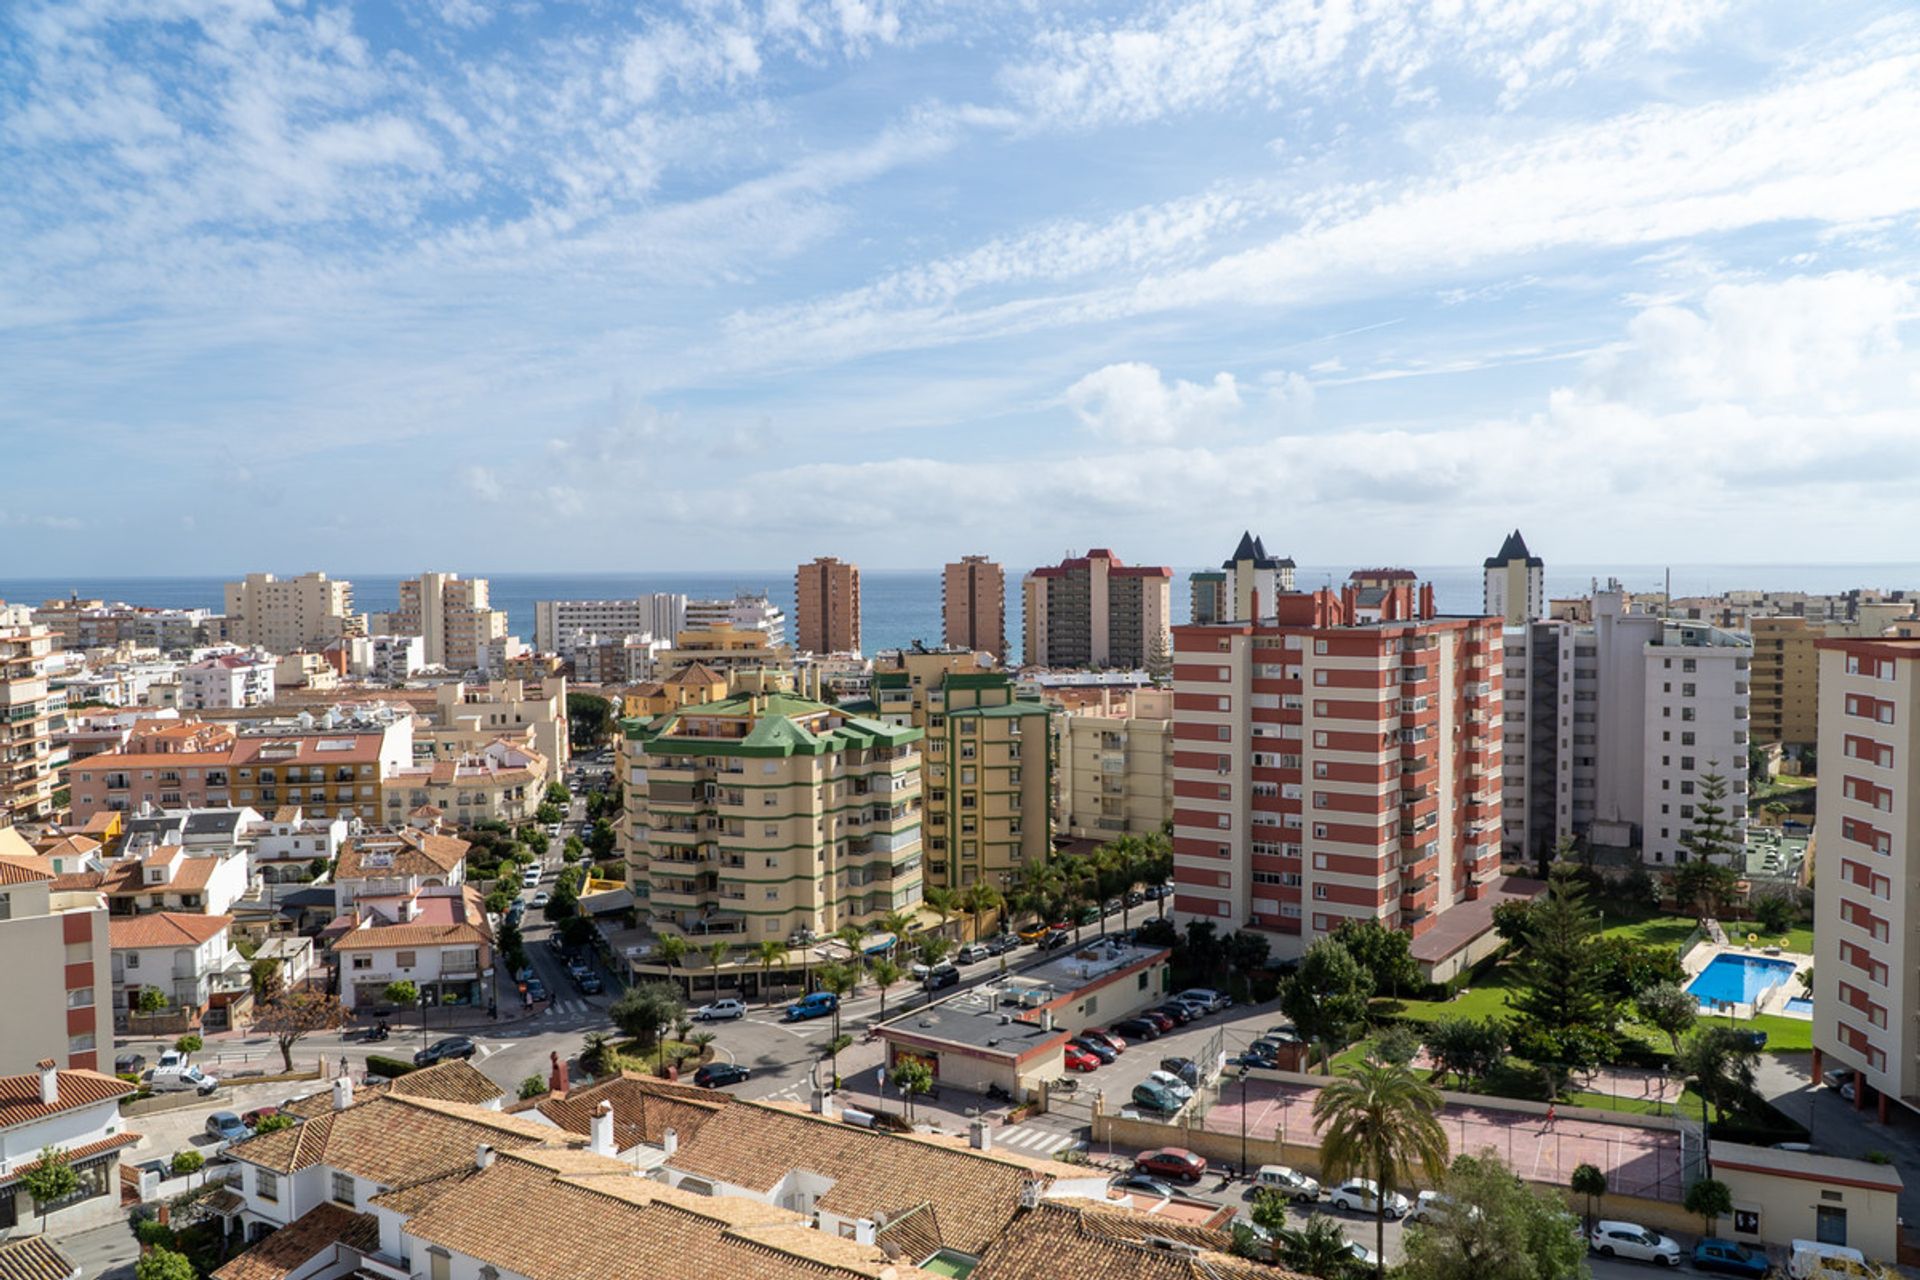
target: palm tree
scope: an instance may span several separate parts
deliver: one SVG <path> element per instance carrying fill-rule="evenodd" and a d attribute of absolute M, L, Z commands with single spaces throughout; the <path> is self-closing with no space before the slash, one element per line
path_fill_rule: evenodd
<path fill-rule="evenodd" d="M 1730 1104 L 1753 1094 L 1756 1072 L 1756 1053 L 1746 1033 L 1724 1025 L 1702 1028 L 1685 1043 L 1675 1062 L 1677 1072 L 1695 1087 L 1702 1099 L 1703 1159 L 1709 1178 L 1712 1170 L 1710 1130 L 1716 1116 L 1723 1115 Z"/>
<path fill-rule="evenodd" d="M 667 967 L 671 975 L 688 952 L 689 944 L 685 939 L 677 935 L 668 934 L 660 937 L 655 948 L 657 956 Z"/>
<path fill-rule="evenodd" d="M 1301 1228 L 1282 1227 L 1273 1234 L 1279 1261 L 1288 1269 L 1324 1280 L 1333 1280 L 1347 1273 L 1353 1260 L 1346 1237 L 1336 1222 L 1321 1213 L 1313 1213 Z"/>
<path fill-rule="evenodd" d="M 944 930 L 950 918 L 958 912 L 957 894 L 951 889 L 940 886 L 924 891 L 923 904 L 937 913 L 940 919 L 940 929 Z"/>
<path fill-rule="evenodd" d="M 982 881 L 977 881 L 965 888 L 959 904 L 971 917 L 971 938 L 977 941 L 981 933 L 982 918 L 987 911 L 1002 904 L 1001 894 L 993 886 Z"/>
<path fill-rule="evenodd" d="M 906 972 L 901 965 L 891 959 L 883 958 L 875 961 L 870 968 L 870 976 L 879 990 L 880 999 L 879 1018 L 884 1021 L 886 1014 L 886 1004 L 887 992 L 891 985 L 898 983 Z"/>
<path fill-rule="evenodd" d="M 1448 1160 L 1448 1142 L 1436 1115 L 1441 1103 L 1439 1093 L 1405 1066 L 1362 1061 L 1323 1088 L 1311 1111 L 1321 1135 L 1322 1166 L 1326 1177 L 1339 1180 L 1355 1174 L 1372 1178 L 1376 1185 L 1376 1255 L 1383 1259 L 1376 1265 L 1376 1277 L 1384 1276 L 1384 1226 L 1387 1197 L 1411 1176 L 1417 1164 L 1435 1182 L 1443 1176 Z"/>
<path fill-rule="evenodd" d="M 776 939 L 766 939 L 757 944 L 754 949 L 754 956 L 760 963 L 763 970 L 763 993 L 769 1006 L 772 1004 L 771 969 L 774 964 L 786 961 L 787 947 Z"/>
<path fill-rule="evenodd" d="M 896 955 L 913 931 L 916 920 L 913 914 L 898 910 L 893 910 L 885 914 L 879 923 L 880 928 L 894 937 Z"/>
<path fill-rule="evenodd" d="M 849 966 L 837 964 L 826 964 L 821 967 L 819 974 L 821 988 L 837 996 L 832 1016 L 832 1049 L 831 1053 L 833 1078 L 836 1088 L 838 1083 L 837 1056 L 841 1034 L 841 1015 L 840 1004 L 856 985 L 856 971 Z"/>
<path fill-rule="evenodd" d="M 733 948 L 731 943 L 726 941 L 715 941 L 708 944 L 703 950 L 713 971 L 713 989 L 715 998 L 719 999 L 720 987 L 719 970 L 726 962 Z"/>
<path fill-rule="evenodd" d="M 835 932 L 835 936 L 847 949 L 849 956 L 849 964 L 853 970 L 856 990 L 859 979 L 864 970 L 865 957 L 862 947 L 868 931 L 862 926 L 848 922 Z"/>

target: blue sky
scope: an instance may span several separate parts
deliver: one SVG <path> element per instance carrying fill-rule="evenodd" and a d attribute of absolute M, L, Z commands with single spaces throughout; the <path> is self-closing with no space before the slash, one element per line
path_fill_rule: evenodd
<path fill-rule="evenodd" d="M 64 0 L 0 8 L 0 574 L 763 566 L 830 552 L 876 567 L 921 567 L 980 550 L 1020 567 L 1100 544 L 1130 559 L 1192 564 L 1225 554 L 1245 526 L 1305 562 L 1476 561 L 1513 526 L 1560 563 L 1908 560 L 1920 530 L 1920 357 L 1914 327 L 1920 137 L 1920 16 L 1909 5 L 1439 0 L 1425 4 L 1186 0 L 1127 7 L 859 0 L 622 5 L 436 0 L 331 6 L 251 0 Z"/>

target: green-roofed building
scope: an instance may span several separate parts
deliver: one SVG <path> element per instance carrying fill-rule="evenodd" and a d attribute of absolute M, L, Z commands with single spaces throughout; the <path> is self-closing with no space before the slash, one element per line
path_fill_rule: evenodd
<path fill-rule="evenodd" d="M 743 946 L 809 931 L 822 935 L 918 905 L 922 895 L 921 732 L 786 692 L 747 693 L 622 724 L 628 741 L 626 846 L 630 887 L 653 930 L 699 942 L 728 939 Z"/>

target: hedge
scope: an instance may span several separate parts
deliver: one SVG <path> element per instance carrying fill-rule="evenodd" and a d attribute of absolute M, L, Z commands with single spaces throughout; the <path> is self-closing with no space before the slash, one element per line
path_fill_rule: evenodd
<path fill-rule="evenodd" d="M 366 1061 L 367 1073 L 392 1079 L 413 1072 L 416 1068 L 413 1063 L 407 1060 L 377 1055 L 369 1055 Z"/>

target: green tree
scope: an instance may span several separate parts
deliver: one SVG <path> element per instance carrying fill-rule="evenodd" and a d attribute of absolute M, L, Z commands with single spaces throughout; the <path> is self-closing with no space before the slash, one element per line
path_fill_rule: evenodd
<path fill-rule="evenodd" d="M 596 860 L 603 860 L 611 856 L 614 851 L 616 843 L 616 834 L 611 821 L 606 816 L 595 820 L 589 832 L 586 844 Z"/>
<path fill-rule="evenodd" d="M 411 1008 L 419 1003 L 420 995 L 417 985 L 413 981 L 401 979 L 388 983 L 383 990 L 382 997 L 385 1003 L 401 1009 Z"/>
<path fill-rule="evenodd" d="M 868 934 L 863 926 L 851 922 L 842 926 L 832 935 L 846 948 L 848 955 L 848 964 L 853 967 L 857 976 L 864 969 L 865 959 L 863 945 Z"/>
<path fill-rule="evenodd" d="M 1585 1198 L 1585 1226 L 1587 1233 L 1591 1235 L 1595 1215 L 1596 1201 L 1604 1197 L 1608 1190 L 1607 1178 L 1599 1168 L 1589 1163 L 1581 1163 L 1574 1169 L 1569 1186 L 1573 1192 Z"/>
<path fill-rule="evenodd" d="M 656 981 L 637 984 L 625 990 L 609 1009 L 609 1018 L 624 1034 L 635 1040 L 642 1051 L 653 1048 L 659 1039 L 662 1028 L 671 1026 L 684 1014 L 685 1004 L 679 988 L 673 982 Z"/>
<path fill-rule="evenodd" d="M 1611 1008 L 1601 986 L 1593 939 L 1599 928 L 1599 915 L 1587 901 L 1586 889 L 1577 868 L 1564 861 L 1553 866 L 1546 895 L 1533 905 L 1525 942 L 1516 964 L 1519 994 L 1512 1002 L 1519 1015 L 1515 1038 L 1519 1051 L 1540 1065 L 1561 1069 L 1590 1065 L 1607 1049 L 1612 1028 Z"/>
<path fill-rule="evenodd" d="M 596 930 L 591 919 L 587 916 L 576 914 L 561 921 L 558 931 L 564 945 L 577 948 L 589 945 L 596 936 Z"/>
<path fill-rule="evenodd" d="M 1676 947 L 1643 943 L 1626 937 L 1603 935 L 1593 938 L 1590 947 L 1598 983 L 1606 999 L 1617 1007 L 1633 1002 L 1639 993 L 1656 984 L 1684 982 L 1686 977 Z"/>
<path fill-rule="evenodd" d="M 871 978 L 878 989 L 880 997 L 879 1019 L 884 1020 L 886 1016 L 886 1003 L 888 990 L 905 976 L 902 966 L 889 959 L 883 958 L 875 961 L 871 966 L 869 972 Z"/>
<path fill-rule="evenodd" d="M 536 1073 L 524 1077 L 518 1086 L 518 1097 L 522 1100 L 528 1100 L 539 1096 L 547 1092 L 548 1082 L 544 1077 Z"/>
<path fill-rule="evenodd" d="M 612 1038 L 607 1032 L 597 1030 L 586 1033 L 578 1060 L 580 1069 L 591 1078 L 598 1078 L 611 1072 L 615 1055 Z"/>
<path fill-rule="evenodd" d="M 151 1014 L 160 1012 L 167 1008 L 169 1003 L 167 996 L 159 987 L 146 986 L 139 991 L 135 998 L 135 1007 L 138 1012 Z"/>
<path fill-rule="evenodd" d="M 787 949 L 784 943 L 773 939 L 766 939 L 754 945 L 754 956 L 762 968 L 762 993 L 768 1006 L 772 1004 L 772 992 L 771 973 L 773 965 L 784 962 L 787 955 Z"/>
<path fill-rule="evenodd" d="M 503 888 L 495 890 L 488 895 L 484 902 L 484 908 L 489 914 L 503 917 L 510 910 L 516 896 Z"/>
<path fill-rule="evenodd" d="M 198 1052 L 204 1048 L 204 1041 L 200 1035 L 192 1033 L 188 1033 L 177 1037 L 174 1043 L 174 1049 L 185 1057 Z"/>
<path fill-rule="evenodd" d="M 976 881 L 964 890 L 959 905 L 969 914 L 971 921 L 971 936 L 976 940 L 980 937 L 985 913 L 1003 905 L 1002 895 L 997 889 L 983 881 Z"/>
<path fill-rule="evenodd" d="M 197 1280 L 195 1269 L 190 1261 L 184 1254 L 162 1247 L 156 1247 L 137 1259 L 134 1265 L 134 1280 Z"/>
<path fill-rule="evenodd" d="M 1271 1234 L 1277 1263 L 1289 1270 L 1323 1280 L 1343 1280 L 1354 1271 L 1354 1261 L 1347 1238 L 1339 1225 L 1327 1215 L 1315 1212 L 1297 1229 L 1290 1224 L 1285 1197 L 1264 1189 L 1256 1198 L 1252 1214 L 1255 1222 Z"/>
<path fill-rule="evenodd" d="M 837 998 L 832 1014 L 832 1045 L 829 1056 L 832 1060 L 833 1078 L 838 1085 L 837 1056 L 841 1034 L 841 1005 L 857 984 L 857 971 L 851 966 L 839 964 L 827 964 L 821 966 L 818 972 L 821 988 L 833 994 Z"/>
<path fill-rule="evenodd" d="M 1371 1177 L 1380 1190 L 1376 1200 L 1376 1278 L 1384 1275 L 1384 1226 L 1387 1195 L 1404 1186 L 1417 1168 L 1436 1181 L 1445 1173 L 1449 1145 L 1436 1115 L 1442 1103 L 1438 1092 L 1404 1067 L 1362 1061 L 1324 1087 L 1313 1105 L 1312 1116 L 1320 1133 L 1322 1166 L 1327 1178 L 1337 1180 L 1356 1175 Z"/>
<path fill-rule="evenodd" d="M 1424 1045 L 1434 1064 L 1433 1078 L 1435 1082 L 1452 1075 L 1462 1084 L 1484 1077 L 1499 1067 L 1507 1057 L 1508 1029 L 1498 1020 L 1490 1017 L 1485 1019 L 1453 1018 L 1429 1024 L 1423 1038 Z"/>
<path fill-rule="evenodd" d="M 1701 917 L 1716 917 L 1736 892 L 1739 874 L 1733 867 L 1695 855 L 1672 871 L 1675 898 Z"/>
<path fill-rule="evenodd" d="M 278 994 L 282 981 L 280 960 L 270 957 L 258 957 L 249 962 L 249 981 L 254 1000 L 258 1003 L 270 1000 Z"/>
<path fill-rule="evenodd" d="M 1705 1235 L 1714 1236 L 1718 1218 L 1731 1214 L 1733 1208 L 1730 1188 L 1724 1182 L 1708 1177 L 1694 1181 L 1686 1190 L 1683 1205 L 1686 1211 L 1701 1216 Z"/>
<path fill-rule="evenodd" d="M 563 862 L 570 864 L 577 863 L 583 855 L 585 850 L 585 845 L 577 835 L 568 835 L 565 840 L 562 852 Z"/>
<path fill-rule="evenodd" d="M 1406 1259 L 1401 1274 L 1408 1280 L 1533 1280 L 1537 1277 L 1577 1277 L 1583 1273 L 1584 1243 L 1575 1233 L 1572 1219 L 1554 1194 L 1528 1185 L 1489 1152 L 1477 1157 L 1463 1155 L 1454 1161 L 1441 1186 L 1452 1208 L 1409 1230 L 1405 1238 Z"/>
<path fill-rule="evenodd" d="M 1772 893 L 1755 899 L 1752 904 L 1755 917 L 1770 935 L 1783 934 L 1793 926 L 1799 915 L 1798 907 L 1792 899 L 1783 893 Z"/>
<path fill-rule="evenodd" d="M 175 1176 L 187 1176 L 200 1171 L 205 1166 L 205 1157 L 200 1152 L 192 1150 L 181 1150 L 173 1155 L 170 1165 L 171 1171 Z"/>
<path fill-rule="evenodd" d="M 716 998 L 720 990 L 720 970 L 726 964 L 734 946 L 726 940 L 716 940 L 709 943 L 702 949 L 713 974 L 713 988 Z"/>
<path fill-rule="evenodd" d="M 1325 937 L 1309 948 L 1296 972 L 1282 984 L 1280 1007 L 1310 1044 L 1337 1049 L 1349 1042 L 1354 1029 L 1365 1021 L 1371 985 L 1368 974 L 1339 941 Z"/>
<path fill-rule="evenodd" d="M 958 896 L 954 890 L 941 886 L 926 889 L 923 894 L 923 905 L 936 913 L 940 922 L 939 927 L 943 932 L 950 919 L 960 912 Z"/>
<path fill-rule="evenodd" d="M 48 1215 L 55 1204 L 79 1191 L 79 1178 L 64 1150 L 49 1145 L 43 1147 L 34 1166 L 18 1176 L 17 1180 L 33 1200 L 42 1221 L 42 1235 L 46 1232 Z"/>
<path fill-rule="evenodd" d="M 549 784 L 544 794 L 544 802 L 563 807 L 571 802 L 572 794 L 563 782 L 556 781 Z"/>
<path fill-rule="evenodd" d="M 561 923 L 578 915 L 578 879 L 570 880 L 564 873 L 556 881 L 555 886 L 542 910 L 545 919 L 551 923 Z M 567 868 L 572 871 L 578 868 Z"/>
<path fill-rule="evenodd" d="M 915 1097 L 930 1092 L 934 1083 L 931 1069 L 922 1060 L 910 1058 L 902 1061 L 895 1066 L 891 1074 L 892 1082 L 900 1089 L 906 1101 L 909 1121 L 913 1118 Z"/>
<path fill-rule="evenodd" d="M 1395 1023 L 1382 1030 L 1374 1039 L 1371 1055 L 1377 1061 L 1400 1066 L 1409 1066 L 1422 1048 L 1420 1035 L 1411 1027 L 1402 1023 Z"/>
<path fill-rule="evenodd" d="M 936 966 L 946 958 L 952 947 L 951 941 L 943 937 L 930 936 L 922 938 L 917 948 L 919 960 L 930 968 Z"/>
<path fill-rule="evenodd" d="M 1635 1001 L 1636 1010 L 1644 1021 L 1669 1037 L 1673 1054 L 1680 1055 L 1682 1037 L 1697 1026 L 1699 1007 L 1698 1000 L 1676 983 L 1666 982 L 1642 990 Z"/>
<path fill-rule="evenodd" d="M 1676 1057 L 1676 1070 L 1703 1099 L 1703 1154 L 1707 1168 L 1711 1172 L 1711 1126 L 1729 1110 L 1745 1104 L 1753 1098 L 1758 1056 L 1746 1032 L 1725 1026 L 1710 1025 L 1698 1029 L 1684 1044 Z"/>
<path fill-rule="evenodd" d="M 351 1015 L 334 996 L 304 989 L 283 991 L 276 999 L 257 1009 L 251 1030 L 273 1037 L 282 1056 L 284 1069 L 290 1074 L 293 1070 L 292 1055 L 294 1046 L 308 1034 L 337 1030 L 351 1024 Z"/>
<path fill-rule="evenodd" d="M 1370 994 L 1374 996 L 1399 995 L 1401 990 L 1419 985 L 1419 969 L 1410 952 L 1410 935 L 1399 929 L 1390 929 L 1374 920 L 1346 920 L 1331 936 L 1342 945 L 1369 976 Z"/>
<path fill-rule="evenodd" d="M 689 944 L 685 939 L 677 935 L 668 934 L 660 937 L 654 946 L 654 954 L 668 969 L 670 973 L 676 969 L 679 963 L 688 954 Z"/>
<path fill-rule="evenodd" d="M 580 692 L 568 692 L 567 697 L 570 742 L 576 747 L 597 747 L 605 741 L 615 724 L 613 705 L 607 698 Z"/>
<path fill-rule="evenodd" d="M 1226 939 L 1225 952 L 1230 970 L 1248 979 L 1253 972 L 1266 964 L 1270 953 L 1270 942 L 1265 934 L 1252 930 L 1238 930 Z"/>
<path fill-rule="evenodd" d="M 1732 864 L 1742 849 L 1737 822 L 1725 803 L 1729 789 L 1724 775 L 1711 770 L 1701 775 L 1689 826 L 1683 831 L 1680 841 L 1688 857 L 1674 872 L 1675 895 L 1695 906 L 1701 916 L 1715 916 L 1736 890 L 1739 873 Z"/>
<path fill-rule="evenodd" d="M 521 835 L 521 841 L 537 859 L 544 856 L 550 847 L 550 838 L 545 830 L 537 828 L 531 828 Z"/>

